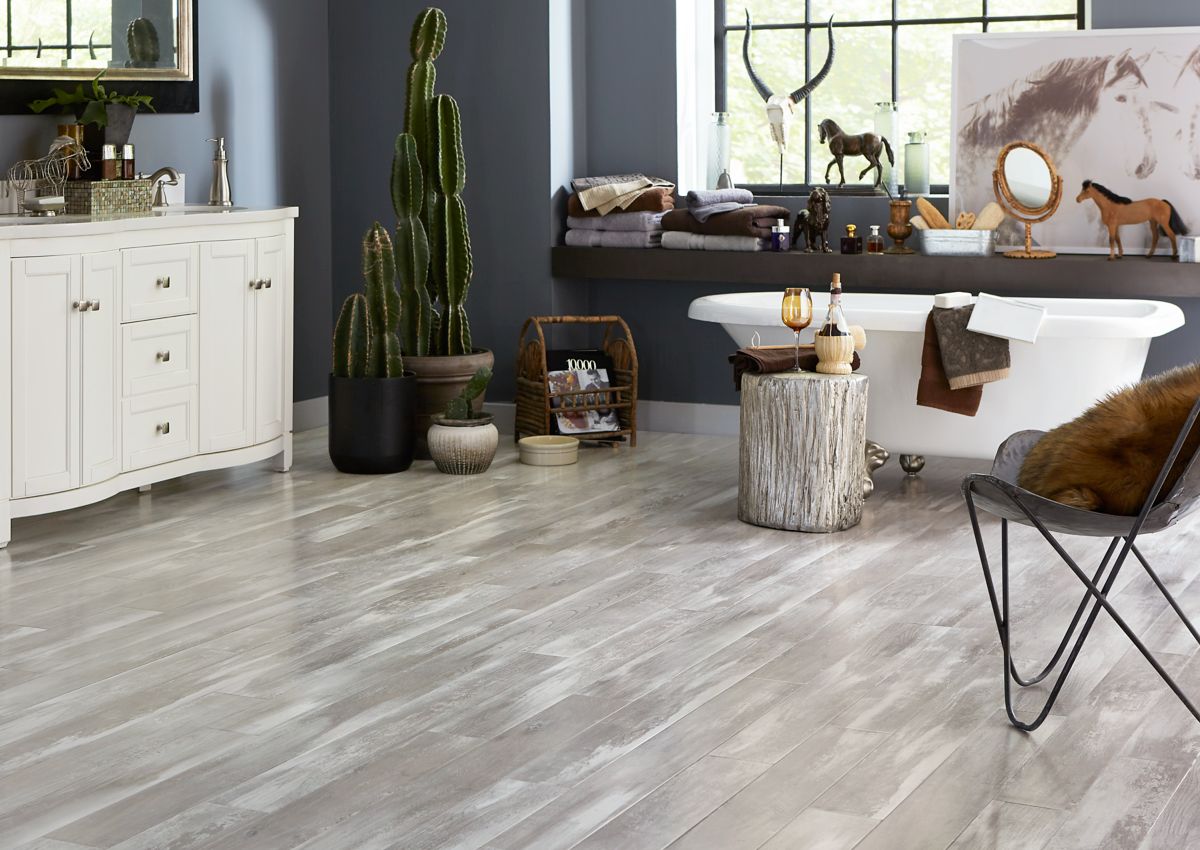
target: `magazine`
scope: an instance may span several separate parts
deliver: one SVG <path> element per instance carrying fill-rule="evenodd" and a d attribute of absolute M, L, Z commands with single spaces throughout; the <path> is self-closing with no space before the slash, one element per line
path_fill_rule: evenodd
<path fill-rule="evenodd" d="M 561 398 L 551 398 L 551 404 L 556 410 L 556 419 L 559 433 L 566 435 L 575 434 L 618 431 L 621 427 L 616 411 L 610 409 L 571 411 L 570 407 L 600 404 L 606 400 L 606 394 L 597 393 Z M 548 386 L 551 394 L 584 390 L 604 390 L 610 387 L 607 369 L 601 368 L 588 369 L 571 369 L 548 372 Z"/>

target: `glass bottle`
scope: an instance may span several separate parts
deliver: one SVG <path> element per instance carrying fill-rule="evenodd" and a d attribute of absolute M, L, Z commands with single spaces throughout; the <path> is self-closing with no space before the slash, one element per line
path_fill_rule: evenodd
<path fill-rule="evenodd" d="M 909 139 L 904 148 L 904 161 L 905 187 L 908 195 L 929 195 L 930 187 L 929 169 L 930 171 L 929 148 L 925 141 L 925 133 L 921 131 L 909 132 Z"/>
<path fill-rule="evenodd" d="M 871 233 L 866 242 L 866 253 L 872 255 L 883 255 L 885 245 L 883 237 L 879 233 L 880 225 L 871 225 Z"/>
<path fill-rule="evenodd" d="M 729 174 L 731 147 L 729 112 L 713 112 L 709 130 L 708 139 L 706 185 L 708 189 L 725 188 L 733 188 L 732 180 Z"/>
<path fill-rule="evenodd" d="M 776 252 L 787 252 L 790 248 L 790 233 L 785 220 L 780 217 L 772 228 L 771 245 L 771 249 Z"/>
<path fill-rule="evenodd" d="M 840 274 L 835 272 L 832 276 L 829 307 L 824 321 L 814 337 L 815 349 L 818 356 L 817 372 L 827 374 L 851 374 L 854 351 L 854 339 L 851 334 L 841 306 L 842 287 Z"/>
<path fill-rule="evenodd" d="M 874 117 L 874 130 L 875 134 L 886 138 L 894 150 L 898 147 L 900 128 L 899 103 L 886 101 L 876 103 L 876 111 Z M 882 180 L 882 185 L 887 187 L 889 197 L 895 197 L 898 193 L 898 186 L 899 182 L 895 167 L 889 163 L 886 152 L 879 158 L 883 169 Z"/>
<path fill-rule="evenodd" d="M 846 224 L 846 234 L 841 240 L 841 254 L 862 254 L 862 238 L 856 235 L 856 225 L 852 224 Z"/>

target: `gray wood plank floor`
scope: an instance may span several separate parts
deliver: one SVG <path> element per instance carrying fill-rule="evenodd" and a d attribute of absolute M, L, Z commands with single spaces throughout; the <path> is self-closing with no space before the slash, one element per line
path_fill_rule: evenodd
<path fill-rule="evenodd" d="M 15 522 L 13 545 L 0 558 L 0 848 L 161 850 L 165 848 L 686 848 L 800 850 L 1179 848 L 1200 847 L 1200 728 L 1103 616 L 1049 722 L 1033 736 L 1010 729 L 1002 711 L 999 649 L 956 482 L 979 464 L 931 459 L 921 479 L 904 479 L 893 463 L 880 472 L 861 526 L 837 535 L 804 535 L 753 528 L 736 521 L 737 451 L 732 439 L 648 434 L 638 450 L 587 449 L 576 468 L 523 468 L 506 441 L 491 472 L 473 479 L 441 476 L 426 463 L 399 477 L 338 476 L 325 460 L 323 431 L 299 436 L 293 473 L 279 476 L 262 466 L 190 477 L 73 512 Z M 1078 598 L 1074 578 L 1020 531 L 1014 534 L 1015 652 L 1030 665 L 1050 647 Z M 1130 569 L 1114 597 L 1186 687 L 1200 694 L 1200 654 L 1145 578 Z M 1200 612 L 1200 578 L 1193 567 L 1200 526 L 1187 524 L 1144 545 L 1184 605 Z"/>

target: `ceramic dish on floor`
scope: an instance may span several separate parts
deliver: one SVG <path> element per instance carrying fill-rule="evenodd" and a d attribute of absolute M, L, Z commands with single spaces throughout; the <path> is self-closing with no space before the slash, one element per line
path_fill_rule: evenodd
<path fill-rule="evenodd" d="M 520 459 L 522 463 L 535 466 L 562 466 L 576 463 L 578 458 L 579 441 L 573 437 L 557 435 L 523 437 L 519 442 Z"/>

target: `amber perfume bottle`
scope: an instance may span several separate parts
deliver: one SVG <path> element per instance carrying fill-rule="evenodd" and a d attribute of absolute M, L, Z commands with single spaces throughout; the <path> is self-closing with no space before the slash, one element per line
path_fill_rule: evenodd
<path fill-rule="evenodd" d="M 846 234 L 841 240 L 841 254 L 861 254 L 863 251 L 863 243 L 862 238 L 856 235 L 857 227 L 853 224 L 846 224 Z"/>
<path fill-rule="evenodd" d="M 884 239 L 879 233 L 880 225 L 871 225 L 871 234 L 867 237 L 866 244 L 866 252 L 870 255 L 882 255 L 884 251 L 885 245 Z"/>

